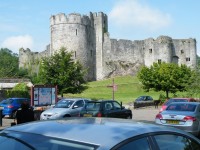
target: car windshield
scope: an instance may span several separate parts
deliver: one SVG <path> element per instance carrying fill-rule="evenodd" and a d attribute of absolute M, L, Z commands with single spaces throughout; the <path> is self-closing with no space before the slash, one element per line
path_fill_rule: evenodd
<path fill-rule="evenodd" d="M 56 108 L 68 108 L 75 102 L 72 100 L 62 100 L 58 101 L 58 103 L 53 107 Z"/>
<path fill-rule="evenodd" d="M 194 104 L 188 104 L 190 103 L 186 104 L 173 104 L 173 103 L 169 105 L 166 110 L 173 111 L 187 111 L 194 112 L 196 108 L 196 105 Z"/>
<path fill-rule="evenodd" d="M 102 103 L 98 102 L 88 102 L 85 107 L 87 110 L 99 110 L 100 108 L 100 104 Z"/>
<path fill-rule="evenodd" d="M 141 101 L 145 99 L 145 96 L 141 96 L 137 98 L 136 101 Z"/>
<path fill-rule="evenodd" d="M 169 99 L 166 103 L 166 105 L 168 105 L 172 103 L 173 102 L 188 102 L 188 100 L 186 99 Z"/>

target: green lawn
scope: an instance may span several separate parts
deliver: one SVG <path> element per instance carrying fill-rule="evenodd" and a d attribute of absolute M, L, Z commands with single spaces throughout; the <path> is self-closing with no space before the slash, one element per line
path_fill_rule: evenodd
<path fill-rule="evenodd" d="M 137 77 L 131 76 L 124 76 L 122 77 L 115 77 L 114 79 L 114 83 L 117 85 L 117 89 L 114 93 L 114 99 L 120 102 L 121 100 L 123 103 L 127 103 L 132 102 L 138 97 L 142 95 L 148 95 L 152 96 L 155 100 L 158 99 L 160 94 L 166 95 L 165 94 L 165 92 L 153 92 L 155 91 L 145 92 L 141 87 L 141 85 L 138 80 Z M 90 82 L 86 85 L 89 87 L 83 92 L 80 94 L 64 94 L 64 97 L 81 97 L 95 99 L 113 99 L 113 93 L 112 88 L 106 86 L 112 85 L 113 81 L 113 78 L 109 79 L 107 79 L 100 81 Z"/>

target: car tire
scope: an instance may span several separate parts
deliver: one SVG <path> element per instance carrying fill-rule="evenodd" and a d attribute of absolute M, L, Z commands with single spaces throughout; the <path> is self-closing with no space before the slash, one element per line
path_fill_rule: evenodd
<path fill-rule="evenodd" d="M 9 116 L 9 118 L 14 119 L 16 116 L 16 111 L 12 112 Z"/>
<path fill-rule="evenodd" d="M 67 114 L 63 116 L 63 118 L 70 117 L 72 117 L 68 114 Z"/>
<path fill-rule="evenodd" d="M 130 114 L 129 117 L 128 115 L 126 119 L 132 119 L 132 116 Z"/>

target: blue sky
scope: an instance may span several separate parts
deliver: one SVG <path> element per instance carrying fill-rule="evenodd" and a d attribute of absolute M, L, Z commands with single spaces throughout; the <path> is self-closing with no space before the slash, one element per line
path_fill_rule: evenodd
<path fill-rule="evenodd" d="M 29 48 L 33 51 L 38 52 L 43 51 L 50 42 L 50 23 L 49 19 L 51 15 L 55 15 L 59 13 L 63 13 L 67 14 L 72 13 L 79 13 L 87 16 L 91 12 L 105 12 L 108 16 L 108 22 L 110 38 L 134 40 L 143 40 L 152 37 L 156 39 L 158 36 L 163 35 L 169 36 L 175 39 L 182 39 L 195 38 L 197 42 L 197 52 L 200 56 L 200 20 L 198 16 L 200 13 L 200 0 L 194 0 L 190 1 L 188 0 L 122 0 L 1 0 L 0 5 L 0 48 L 8 48 L 17 54 L 20 47 Z"/>

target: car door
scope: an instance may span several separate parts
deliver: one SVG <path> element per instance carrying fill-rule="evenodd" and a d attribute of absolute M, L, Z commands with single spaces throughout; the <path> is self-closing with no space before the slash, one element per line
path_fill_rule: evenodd
<path fill-rule="evenodd" d="M 108 101 L 104 103 L 103 113 L 105 117 L 109 117 L 116 118 L 117 114 L 116 116 L 115 112 L 113 108 L 113 105 L 111 101 Z"/>
<path fill-rule="evenodd" d="M 108 101 L 110 102 L 106 102 L 105 105 L 105 110 L 108 117 L 117 118 L 126 118 L 126 112 L 125 112 L 126 110 L 121 108 L 121 106 L 118 102 L 114 101 Z"/>
<path fill-rule="evenodd" d="M 126 118 L 130 115 L 126 112 L 128 111 L 123 107 L 116 101 L 113 101 L 113 107 L 114 105 L 113 110 L 115 114 L 116 118 Z"/>
<path fill-rule="evenodd" d="M 72 107 L 70 114 L 72 117 L 76 117 L 80 116 L 80 113 L 85 104 L 84 100 L 80 100 L 76 101 Z"/>

